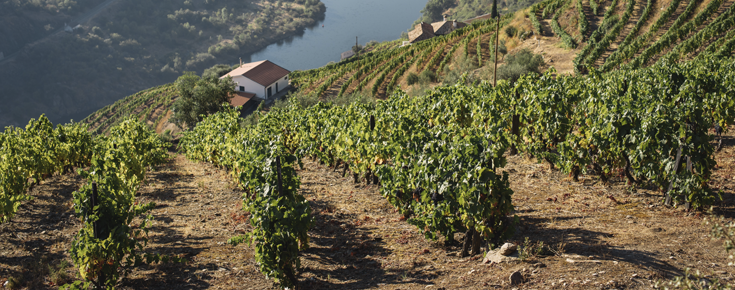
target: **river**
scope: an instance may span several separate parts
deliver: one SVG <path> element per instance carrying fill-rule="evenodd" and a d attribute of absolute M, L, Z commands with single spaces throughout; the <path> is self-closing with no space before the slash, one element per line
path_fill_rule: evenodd
<path fill-rule="evenodd" d="M 243 62 L 269 60 L 291 71 L 312 69 L 323 66 L 331 61 L 339 62 L 341 53 L 350 50 L 355 43 L 357 37 L 360 44 L 364 45 L 372 39 L 380 42 L 398 39 L 401 33 L 409 28 L 413 22 L 421 16 L 420 10 L 426 5 L 427 0 L 321 0 L 327 7 L 325 18 L 313 27 L 306 29 L 303 35 L 291 37 L 283 41 L 269 45 L 264 49 L 243 58 Z"/>

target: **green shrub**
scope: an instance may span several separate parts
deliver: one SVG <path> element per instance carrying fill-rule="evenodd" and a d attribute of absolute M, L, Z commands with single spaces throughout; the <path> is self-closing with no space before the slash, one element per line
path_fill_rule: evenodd
<path fill-rule="evenodd" d="M 407 81 L 408 85 L 412 85 L 418 82 L 419 82 L 419 77 L 416 73 L 410 72 L 407 77 Z"/>
<path fill-rule="evenodd" d="M 505 79 L 513 83 L 520 78 L 520 76 L 531 72 L 536 73 L 540 73 L 539 68 L 545 63 L 540 55 L 535 54 L 526 48 L 513 55 L 508 55 L 505 59 L 505 64 L 498 68 L 498 79 Z"/>
<path fill-rule="evenodd" d="M 426 84 L 437 81 L 437 77 L 434 71 L 428 70 L 423 70 L 419 75 L 419 83 L 424 84 Z"/>
<path fill-rule="evenodd" d="M 218 64 L 204 70 L 202 74 L 202 78 L 218 78 L 228 73 L 235 68 L 225 64 Z"/>
<path fill-rule="evenodd" d="M 515 37 L 515 36 L 517 32 L 518 31 L 516 27 L 513 26 L 509 26 L 505 28 L 505 32 L 508 37 Z"/>

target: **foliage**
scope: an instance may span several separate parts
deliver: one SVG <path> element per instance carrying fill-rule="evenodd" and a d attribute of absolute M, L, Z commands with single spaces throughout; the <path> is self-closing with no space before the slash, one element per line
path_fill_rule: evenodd
<path fill-rule="evenodd" d="M 594 38 L 595 44 L 593 49 L 591 50 L 584 63 L 587 65 L 592 65 L 607 49 L 610 45 L 617 37 L 622 30 L 634 11 L 635 1 L 628 1 L 625 12 L 618 22 L 615 18 L 610 18 L 606 21 L 603 20 L 603 24 L 601 26 L 605 31 L 604 36 L 599 40 L 599 34 L 593 33 L 591 39 Z M 608 27 L 607 30 L 603 28 Z"/>
<path fill-rule="evenodd" d="M 614 12 L 618 2 L 618 0 L 614 0 L 611 2 L 610 9 L 606 10 L 601 24 L 598 27 L 591 35 L 588 40 L 588 44 L 578 53 L 573 62 L 575 73 L 580 74 L 583 72 L 583 65 L 585 65 L 585 60 L 593 50 L 597 47 L 597 43 L 609 32 L 609 27 L 611 27 L 613 23 L 617 23 L 617 16 Z"/>
<path fill-rule="evenodd" d="M 528 15 L 530 20 L 533 27 L 534 32 L 538 35 L 542 35 L 543 30 L 540 22 L 538 19 L 537 14 L 540 6 L 538 5 L 532 5 L 530 9 Z"/>
<path fill-rule="evenodd" d="M 589 26 L 589 22 L 584 12 L 584 10 L 582 0 L 577 0 L 576 7 L 577 7 L 578 15 L 578 27 L 580 34 L 584 37 L 588 31 Z M 595 0 L 590 0 L 591 4 Z"/>
<path fill-rule="evenodd" d="M 429 23 L 442 20 L 442 13 L 451 7 L 455 5 L 455 2 L 451 0 L 429 0 L 426 5 L 421 11 L 423 16 L 413 24 L 424 22 Z"/>
<path fill-rule="evenodd" d="M 85 166 L 89 164 L 93 146 L 91 134 L 87 132 L 86 126 L 76 124 L 58 125 L 54 128 L 53 124 L 42 114 L 38 120 L 31 119 L 25 129 L 9 127 L 0 135 L 0 223 L 7 222 L 14 216 L 22 202 L 33 198 L 26 193 L 36 184 L 56 173 L 62 173 L 71 172 L 73 167 Z"/>
<path fill-rule="evenodd" d="M 147 225 L 152 216 L 145 214 L 156 206 L 152 203 L 144 204 L 135 201 L 135 194 L 140 184 L 144 180 L 147 167 L 163 163 L 168 157 L 166 150 L 167 144 L 161 141 L 156 134 L 137 121 L 129 119 L 112 128 L 108 137 L 99 136 L 96 141 L 90 169 L 78 171 L 89 182 L 73 194 L 75 214 L 84 224 L 73 240 L 70 251 L 72 259 L 79 269 L 81 278 L 101 288 L 113 289 L 121 274 L 143 263 L 167 262 L 171 258 L 157 254 L 142 253 L 142 249 L 147 241 Z M 71 288 L 83 287 L 84 281 L 65 286 Z M 96 194 L 97 205 L 92 206 L 92 194 Z M 133 225 L 134 218 L 142 218 L 139 225 Z"/>
<path fill-rule="evenodd" d="M 432 82 L 436 82 L 437 78 L 436 74 L 433 71 L 429 70 L 424 70 L 419 74 L 418 78 L 418 82 L 422 84 L 427 84 Z"/>
<path fill-rule="evenodd" d="M 462 76 L 468 73 L 477 69 L 477 66 L 472 58 L 462 55 L 454 62 L 454 67 L 450 69 L 449 67 L 445 67 L 444 75 L 442 81 L 443 85 L 453 85 L 459 83 L 467 84 L 464 82 L 460 82 Z"/>
<path fill-rule="evenodd" d="M 192 129 L 205 116 L 218 112 L 222 103 L 228 103 L 234 93 L 234 83 L 231 78 L 220 79 L 211 77 L 207 78 L 200 78 L 192 72 L 187 72 L 176 80 L 175 85 L 180 96 L 173 105 L 174 114 L 171 120 L 180 127 L 185 125 Z"/>
<path fill-rule="evenodd" d="M 220 78 L 239 66 L 240 65 L 232 66 L 224 64 L 218 64 L 204 70 L 202 74 L 202 78 L 208 79 L 209 78 Z"/>
<path fill-rule="evenodd" d="M 516 27 L 512 26 L 507 26 L 504 31 L 505 31 L 506 35 L 510 38 L 515 37 L 515 36 L 518 31 L 518 30 Z"/>
<path fill-rule="evenodd" d="M 364 47 L 362 45 L 356 44 L 358 45 L 353 46 L 351 50 L 352 50 L 352 51 L 355 55 L 359 55 L 359 53 L 363 51 Z"/>
<path fill-rule="evenodd" d="M 407 83 L 408 85 L 412 85 L 418 82 L 419 82 L 419 76 L 415 73 L 412 72 L 407 75 Z"/>
<path fill-rule="evenodd" d="M 712 39 L 729 31 L 735 26 L 735 7 L 731 6 L 726 10 L 720 14 L 704 28 L 696 32 L 692 36 L 676 45 L 665 57 L 669 61 L 677 61 L 690 53 L 694 52 L 699 49 Z"/>
<path fill-rule="evenodd" d="M 101 134 L 107 133 L 111 127 L 130 117 L 134 117 L 138 120 L 148 120 L 152 115 L 153 110 L 161 106 L 163 110 L 153 122 L 153 126 L 157 126 L 168 112 L 173 100 L 177 94 L 175 86 L 171 83 L 139 92 L 135 94 L 122 99 L 112 104 L 107 106 L 88 116 L 80 122 L 88 124 L 92 133 Z"/>
<path fill-rule="evenodd" d="M 556 10 L 556 12 L 552 18 L 551 25 L 554 32 L 557 36 L 561 38 L 563 43 L 567 48 L 571 48 L 573 49 L 577 47 L 577 44 L 571 36 L 559 25 L 558 20 L 560 16 L 566 9 L 570 5 L 571 1 L 562 0 L 558 0 L 557 4 L 558 3 L 564 3 L 560 9 Z"/>
<path fill-rule="evenodd" d="M 515 54 L 507 56 L 503 65 L 498 68 L 498 79 L 502 79 L 507 80 L 511 83 L 515 83 L 522 75 L 529 73 L 535 73 L 540 74 L 540 67 L 545 64 L 541 55 L 537 55 L 527 49 L 523 49 Z"/>
<path fill-rule="evenodd" d="M 719 8 L 723 1 L 721 0 L 713 0 L 690 21 L 691 16 L 697 7 L 697 1 L 690 2 L 684 12 L 680 14 L 676 21 L 670 27 L 656 42 L 648 47 L 639 55 L 629 62 L 628 67 L 633 69 L 641 67 L 651 60 L 655 56 L 680 40 L 688 36 L 689 33 L 704 23 L 709 17 L 713 13 Z"/>
<path fill-rule="evenodd" d="M 525 237 L 523 244 L 518 246 L 519 260 L 524 261 L 535 258 L 543 253 L 544 249 L 544 245 L 543 241 L 538 242 L 534 243 L 529 240 L 529 237 Z"/>
<path fill-rule="evenodd" d="M 288 141 L 289 137 L 280 132 L 289 126 L 281 121 L 283 109 L 276 109 L 261 119 L 255 127 L 240 128 L 238 120 L 239 113 L 235 109 L 228 108 L 205 119 L 193 131 L 185 133 L 180 145 L 190 159 L 210 162 L 230 168 L 234 179 L 246 191 L 243 195 L 243 209 L 251 213 L 250 223 L 255 227 L 253 232 L 243 236 L 234 237 L 227 242 L 234 244 L 245 242 L 255 245 L 255 257 L 262 273 L 280 283 L 282 287 L 293 287 L 295 283 L 295 269 L 299 267 L 298 251 L 308 247 L 308 239 L 307 232 L 313 223 L 308 202 L 298 192 L 300 182 L 293 168 L 298 161 Z M 275 161 L 280 160 L 280 169 Z M 292 100 L 293 105 L 298 104 Z"/>
<path fill-rule="evenodd" d="M 493 3 L 490 15 L 491 18 L 496 18 L 500 16 L 500 15 L 498 11 L 497 0 L 493 0 Z"/>
<path fill-rule="evenodd" d="M 604 65 L 600 69 L 603 71 L 609 71 L 622 63 L 625 59 L 631 59 L 644 45 L 648 43 L 651 37 L 655 35 L 662 26 L 668 21 L 670 16 L 675 12 L 678 7 L 681 0 L 674 0 L 669 5 L 667 9 L 661 14 L 657 20 L 644 35 L 638 37 L 633 40 L 632 33 L 628 35 L 624 41 L 625 45 L 620 45 L 618 50 L 615 51 L 611 56 L 607 58 Z M 638 31 L 652 11 L 651 0 L 644 11 L 641 19 L 634 28 L 634 30 Z"/>

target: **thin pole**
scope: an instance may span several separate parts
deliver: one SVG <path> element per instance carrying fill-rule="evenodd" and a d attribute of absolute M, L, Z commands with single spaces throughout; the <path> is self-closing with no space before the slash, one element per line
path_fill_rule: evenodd
<path fill-rule="evenodd" d="M 282 184 L 282 175 L 281 164 L 281 160 L 280 156 L 277 156 L 276 159 L 277 175 L 278 179 L 277 182 L 277 186 L 278 192 L 280 196 L 284 196 Z"/>
<path fill-rule="evenodd" d="M 500 17 L 498 14 L 497 21 L 496 39 L 495 54 L 495 58 L 493 86 L 496 86 L 497 76 L 497 68 L 498 58 L 499 34 L 499 27 Z"/>

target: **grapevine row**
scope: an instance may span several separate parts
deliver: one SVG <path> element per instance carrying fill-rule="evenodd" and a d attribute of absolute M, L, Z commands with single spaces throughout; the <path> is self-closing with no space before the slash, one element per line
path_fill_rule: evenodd
<path fill-rule="evenodd" d="M 643 51 L 644 52 L 629 63 L 629 68 L 637 68 L 644 65 L 653 58 L 653 57 L 672 45 L 681 38 L 685 37 L 692 31 L 702 24 L 710 15 L 716 11 L 721 4 L 723 0 L 714 0 L 709 3 L 707 7 L 703 10 L 691 21 L 686 22 L 694 12 L 696 7 L 699 2 L 695 1 L 691 1 L 684 12 L 679 17 L 667 32 L 652 45 Z"/>
<path fill-rule="evenodd" d="M 587 58 L 584 64 L 592 65 L 607 49 L 610 45 L 618 36 L 628 21 L 631 16 L 633 12 L 636 0 L 629 0 L 627 4 L 625 12 L 619 21 L 611 30 L 607 32 L 601 40 L 595 43 L 595 47 Z"/>
<path fill-rule="evenodd" d="M 672 61 L 676 61 L 685 55 L 698 49 L 705 45 L 706 42 L 716 37 L 717 36 L 727 32 L 735 26 L 735 5 L 731 5 L 727 10 L 718 16 L 715 20 L 686 40 L 675 46 L 669 54 L 668 54 Z"/>
<path fill-rule="evenodd" d="M 71 172 L 73 167 L 86 166 L 90 164 L 91 153 L 93 149 L 92 136 L 87 131 L 87 126 L 75 124 L 57 125 L 55 129 L 53 125 L 43 114 L 38 120 L 32 119 L 24 129 L 13 127 L 6 127 L 5 131 L 0 134 L 0 223 L 6 222 L 13 218 L 22 202 L 33 198 L 26 193 L 40 182 L 54 174 Z"/>
<path fill-rule="evenodd" d="M 621 64 L 624 60 L 632 58 L 648 41 L 652 36 L 656 34 L 661 27 L 667 22 L 669 18 L 676 10 L 682 0 L 673 0 L 668 7 L 651 27 L 647 33 L 642 36 L 637 38 L 631 43 L 625 46 L 621 45 L 618 50 L 609 57 L 601 69 L 603 71 L 609 71 L 613 68 Z M 646 15 L 645 10 L 643 15 Z"/>
<path fill-rule="evenodd" d="M 606 25 L 610 20 L 614 12 L 617 5 L 618 0 L 613 0 L 609 9 L 605 12 L 602 23 L 598 27 L 590 36 L 588 44 L 577 55 L 573 61 L 573 66 L 576 74 L 581 74 L 582 65 L 584 61 L 588 56 L 592 49 L 596 47 L 596 43 L 601 40 L 600 39 L 603 35 Z"/>
<path fill-rule="evenodd" d="M 574 49 L 577 45 L 572 37 L 559 25 L 558 20 L 561 14 L 571 2 L 569 1 L 564 1 L 566 2 L 554 15 L 552 19 L 551 24 L 553 30 L 555 34 L 559 36 L 566 47 Z"/>

